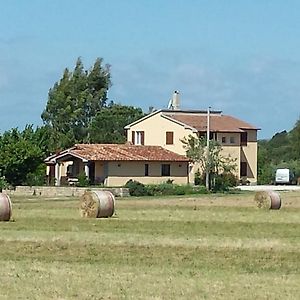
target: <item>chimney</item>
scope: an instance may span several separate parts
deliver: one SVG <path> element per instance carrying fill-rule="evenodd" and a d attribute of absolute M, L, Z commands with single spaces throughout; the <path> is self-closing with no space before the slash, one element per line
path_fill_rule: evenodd
<path fill-rule="evenodd" d="M 179 93 L 180 92 L 176 90 L 175 92 L 174 90 L 172 101 L 173 105 L 172 105 L 174 110 L 178 110 L 180 105 Z"/>
<path fill-rule="evenodd" d="M 180 102 L 179 95 L 179 91 L 175 90 L 177 91 L 174 91 L 172 98 L 169 102 L 168 107 L 168 109 L 175 110 L 179 110 Z"/>

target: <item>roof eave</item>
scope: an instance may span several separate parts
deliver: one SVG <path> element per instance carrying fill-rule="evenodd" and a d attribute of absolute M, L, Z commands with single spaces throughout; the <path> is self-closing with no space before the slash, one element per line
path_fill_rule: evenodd
<path fill-rule="evenodd" d="M 156 114 L 161 112 L 163 110 L 159 109 L 161 110 L 157 110 L 152 113 L 149 114 L 129 124 L 124 127 L 125 130 L 126 128 L 126 130 L 135 125 L 145 120 L 146 119 L 151 117 Z"/>
<path fill-rule="evenodd" d="M 162 117 L 181 126 L 182 126 L 186 129 L 189 129 L 196 133 L 199 131 L 195 128 L 186 124 L 187 123 L 184 123 L 172 118 L 172 117 L 162 114 Z"/>

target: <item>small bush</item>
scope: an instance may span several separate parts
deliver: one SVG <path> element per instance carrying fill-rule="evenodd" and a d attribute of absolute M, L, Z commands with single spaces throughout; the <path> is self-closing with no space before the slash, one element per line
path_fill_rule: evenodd
<path fill-rule="evenodd" d="M 137 181 L 129 180 L 125 185 L 125 187 L 129 188 L 129 192 L 131 196 L 156 196 L 177 195 L 200 194 L 202 194 L 207 193 L 206 188 L 203 186 L 199 186 L 195 187 L 191 185 L 181 185 L 168 183 L 154 184 L 145 185 Z"/>
<path fill-rule="evenodd" d="M 206 179 L 203 179 L 203 175 L 202 177 L 199 169 L 195 172 L 194 179 L 194 185 L 197 185 L 195 186 L 203 184 L 205 182 L 204 180 Z"/>
<path fill-rule="evenodd" d="M 7 189 L 9 186 L 8 182 L 6 180 L 5 176 L 1 176 L 0 179 L 0 192 L 2 192 L 2 189 Z"/>
<path fill-rule="evenodd" d="M 181 195 L 190 194 L 188 187 L 190 186 L 178 185 L 174 185 L 174 194 L 177 195 Z M 192 187 L 191 188 L 192 190 Z"/>
<path fill-rule="evenodd" d="M 173 179 L 169 179 L 165 182 L 168 184 L 173 184 L 174 180 Z"/>
<path fill-rule="evenodd" d="M 81 172 L 78 176 L 78 178 L 77 176 L 78 182 L 77 181 L 76 186 L 81 187 L 86 187 L 90 185 L 89 179 L 87 177 L 84 172 Z"/>
<path fill-rule="evenodd" d="M 144 184 L 140 183 L 141 182 L 135 181 L 130 179 L 130 180 L 126 182 L 125 187 L 129 189 L 129 192 L 131 196 L 145 196 L 149 195 L 147 189 Z"/>
<path fill-rule="evenodd" d="M 228 191 L 230 187 L 233 187 L 238 185 L 238 180 L 236 176 L 230 173 L 224 173 L 217 175 L 214 179 L 214 184 L 212 190 L 215 192 L 221 192 Z"/>
<path fill-rule="evenodd" d="M 207 194 L 208 192 L 205 185 L 197 185 L 199 186 L 194 186 L 193 189 L 193 194 Z"/>
<path fill-rule="evenodd" d="M 173 195 L 174 193 L 174 188 L 173 184 L 167 183 L 161 183 L 163 184 L 158 184 L 156 189 L 157 193 L 157 195 Z"/>

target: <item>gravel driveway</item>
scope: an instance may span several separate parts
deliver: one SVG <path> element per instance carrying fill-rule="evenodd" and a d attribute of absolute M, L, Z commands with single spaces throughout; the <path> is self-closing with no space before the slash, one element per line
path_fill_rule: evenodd
<path fill-rule="evenodd" d="M 300 185 L 254 185 L 252 186 L 239 186 L 238 188 L 244 191 L 257 191 L 265 190 L 284 191 L 300 191 Z"/>

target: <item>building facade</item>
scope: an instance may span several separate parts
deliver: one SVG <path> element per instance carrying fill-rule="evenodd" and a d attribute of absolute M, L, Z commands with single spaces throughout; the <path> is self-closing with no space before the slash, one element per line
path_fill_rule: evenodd
<path fill-rule="evenodd" d="M 206 137 L 207 131 L 207 127 L 209 124 L 209 130 L 210 140 L 215 140 L 219 142 L 222 147 L 222 155 L 231 157 L 236 160 L 237 168 L 237 176 L 240 180 L 248 182 L 255 185 L 257 181 L 257 134 L 258 128 L 234 117 L 228 115 L 224 115 L 221 111 L 208 111 L 198 110 L 161 109 L 154 112 L 126 126 L 127 134 L 127 141 L 135 145 L 157 145 L 184 156 L 186 153 L 182 139 L 191 135 L 195 137 Z M 195 165 L 190 168 L 189 181 L 192 182 L 196 169 Z"/>
<path fill-rule="evenodd" d="M 50 156 L 46 159 L 48 183 L 54 184 L 57 186 L 77 183 L 78 178 L 83 174 L 89 181 L 91 185 L 122 186 L 129 180 L 135 180 L 145 184 L 163 183 L 169 180 L 177 184 L 187 184 L 189 179 L 188 174 L 188 165 L 189 161 L 185 156 L 177 154 L 159 146 L 150 146 L 123 144 L 78 144 L 57 154 Z"/>

